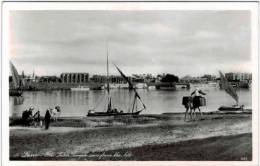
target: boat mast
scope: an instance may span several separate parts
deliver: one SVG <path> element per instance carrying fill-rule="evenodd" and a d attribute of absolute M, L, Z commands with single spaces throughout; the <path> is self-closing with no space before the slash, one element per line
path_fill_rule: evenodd
<path fill-rule="evenodd" d="M 143 106 L 143 109 L 141 111 L 145 109 L 146 109 L 146 107 L 144 103 L 142 101 L 140 96 L 136 90 L 135 87 L 133 90 L 135 94 L 134 99 L 132 111 L 133 113 L 134 107 L 136 103 L 137 97 L 142 104 Z M 118 71 L 121 75 L 127 82 L 129 85 L 129 86 L 133 87 L 132 83 L 130 81 L 120 69 L 114 64 Z"/>
<path fill-rule="evenodd" d="M 107 85 L 108 99 L 108 106 L 107 111 L 110 111 L 111 109 L 111 100 L 110 93 L 109 78 L 109 70 L 108 55 L 108 47 L 107 50 Z"/>

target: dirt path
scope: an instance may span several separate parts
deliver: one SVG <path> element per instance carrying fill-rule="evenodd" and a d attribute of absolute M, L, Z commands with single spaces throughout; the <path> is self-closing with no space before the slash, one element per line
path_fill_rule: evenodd
<path fill-rule="evenodd" d="M 11 128 L 10 133 L 10 157 L 30 157 L 30 155 L 41 156 L 58 156 L 62 154 L 66 156 L 72 155 L 79 155 L 94 152 L 108 151 L 123 148 L 131 148 L 145 145 L 149 145 L 171 143 L 194 139 L 199 139 L 217 136 L 242 134 L 251 132 L 251 115 L 246 116 L 229 116 L 225 118 L 221 118 L 207 119 L 202 121 L 184 122 L 181 120 L 177 120 L 169 119 L 159 123 L 137 126 L 118 126 L 95 128 L 87 128 L 53 127 L 48 131 L 44 131 L 41 129 Z"/>

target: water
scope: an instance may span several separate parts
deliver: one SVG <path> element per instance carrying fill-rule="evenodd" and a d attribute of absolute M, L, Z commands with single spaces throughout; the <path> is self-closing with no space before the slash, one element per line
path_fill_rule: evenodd
<path fill-rule="evenodd" d="M 86 116 L 89 109 L 95 109 L 98 111 L 105 111 L 105 107 L 107 102 L 106 93 L 108 93 L 104 90 L 98 90 L 96 91 L 77 92 L 69 91 L 48 91 L 26 92 L 23 93 L 24 99 L 18 99 L 13 97 L 9 97 L 10 116 L 16 117 L 17 116 L 21 116 L 23 110 L 33 107 L 37 110 L 39 109 L 43 116 L 47 108 L 53 108 L 57 105 L 61 106 L 62 111 L 61 116 L 67 117 L 72 116 Z M 144 114 L 159 114 L 167 112 L 181 112 L 186 111 L 182 104 L 182 96 L 189 96 L 194 89 L 193 85 L 190 90 L 183 89 L 179 89 L 175 91 L 150 90 L 144 89 L 137 89 L 143 101 L 148 109 L 142 112 Z M 206 98 L 207 102 L 207 106 L 202 107 L 202 111 L 215 111 L 222 105 L 230 105 L 235 104 L 234 100 L 224 91 L 219 89 L 218 87 L 211 87 L 207 85 L 199 85 L 202 90 L 207 93 Z M 116 107 L 120 110 L 128 111 L 132 105 L 133 99 L 133 92 L 127 90 L 119 89 L 112 89 L 111 91 L 112 101 Z M 252 108 L 252 96 L 251 89 L 239 89 L 237 92 L 239 96 L 240 100 L 240 104 L 244 104 L 246 108 Z"/>

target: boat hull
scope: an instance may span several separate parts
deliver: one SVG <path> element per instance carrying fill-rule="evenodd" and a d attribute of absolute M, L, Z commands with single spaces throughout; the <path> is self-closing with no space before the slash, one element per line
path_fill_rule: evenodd
<path fill-rule="evenodd" d="M 9 90 L 9 96 L 22 96 L 22 91 L 18 90 Z"/>
<path fill-rule="evenodd" d="M 138 112 L 130 113 L 115 113 L 101 112 L 96 112 L 88 113 L 87 116 L 118 116 L 133 115 L 140 115 L 138 114 L 142 111 L 136 111 Z"/>
<path fill-rule="evenodd" d="M 71 88 L 71 91 L 89 91 L 91 89 L 89 88 Z"/>
<path fill-rule="evenodd" d="M 238 107 L 222 106 L 221 107 L 220 106 L 218 110 L 221 111 L 242 111 L 243 109 L 243 107 L 242 106 Z"/>

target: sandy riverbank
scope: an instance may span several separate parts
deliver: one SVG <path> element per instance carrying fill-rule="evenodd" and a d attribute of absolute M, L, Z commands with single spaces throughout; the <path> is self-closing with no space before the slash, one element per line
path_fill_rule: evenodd
<path fill-rule="evenodd" d="M 64 118 L 57 122 L 51 124 L 51 130 L 46 130 L 39 128 L 31 128 L 14 126 L 10 127 L 10 159 L 16 160 L 57 160 L 61 159 L 74 160 L 183 160 L 240 160 L 243 156 L 250 160 L 252 155 L 252 149 L 251 134 L 246 134 L 251 132 L 251 114 L 233 114 L 229 115 L 221 114 L 208 114 L 203 116 L 203 120 L 191 121 L 187 122 L 183 121 L 183 114 L 165 114 L 163 115 L 146 115 L 140 118 L 129 118 L 125 119 L 119 118 L 114 119 L 108 118 L 101 119 L 93 118 Z M 123 153 L 122 157 L 116 157 L 117 152 Z M 113 153 L 116 156 L 113 158 L 105 155 Z M 200 144 L 204 146 L 203 151 L 200 147 Z M 161 152 L 162 156 L 157 154 Z M 231 153 L 235 151 L 238 153 Z"/>

